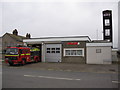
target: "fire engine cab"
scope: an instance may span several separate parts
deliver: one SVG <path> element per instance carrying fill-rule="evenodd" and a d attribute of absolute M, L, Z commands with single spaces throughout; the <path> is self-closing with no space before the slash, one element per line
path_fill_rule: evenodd
<path fill-rule="evenodd" d="M 13 65 L 18 64 L 24 65 L 29 62 L 39 62 L 40 60 L 40 49 L 33 47 L 23 47 L 19 46 L 21 47 L 17 46 L 19 47 L 8 47 L 6 51 L 5 58 L 5 62 L 9 64 L 9 65 Z"/>

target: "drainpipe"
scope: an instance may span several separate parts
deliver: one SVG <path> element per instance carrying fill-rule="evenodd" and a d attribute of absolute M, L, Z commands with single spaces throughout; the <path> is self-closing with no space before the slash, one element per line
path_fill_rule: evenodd
<path fill-rule="evenodd" d="M 42 43 L 42 62 L 45 62 L 45 53 L 46 49 L 45 51 L 45 45 L 43 41 Z"/>

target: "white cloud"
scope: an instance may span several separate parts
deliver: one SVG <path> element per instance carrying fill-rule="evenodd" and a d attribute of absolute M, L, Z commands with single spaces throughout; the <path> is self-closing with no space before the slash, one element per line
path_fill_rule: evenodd
<path fill-rule="evenodd" d="M 0 3 L 0 34 L 2 34 L 2 3 Z"/>

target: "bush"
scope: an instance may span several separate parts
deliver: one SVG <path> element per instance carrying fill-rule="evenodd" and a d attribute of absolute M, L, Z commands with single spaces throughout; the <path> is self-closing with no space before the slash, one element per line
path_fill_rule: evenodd
<path fill-rule="evenodd" d="M 118 52 L 117 50 L 117 55 L 120 59 L 120 50 Z"/>

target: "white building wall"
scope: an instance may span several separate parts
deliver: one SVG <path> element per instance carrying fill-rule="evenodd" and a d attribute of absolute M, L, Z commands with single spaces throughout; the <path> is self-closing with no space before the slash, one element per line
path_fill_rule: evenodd
<path fill-rule="evenodd" d="M 42 62 L 45 62 L 45 45 L 46 44 L 42 43 L 42 56 L 41 54 L 42 58 Z"/>
<path fill-rule="evenodd" d="M 112 49 L 112 61 L 116 61 L 114 62 L 118 61 L 117 54 L 118 49 Z"/>
<path fill-rule="evenodd" d="M 87 64 L 111 64 L 111 60 L 112 62 L 111 57 L 111 47 L 103 47 L 105 46 L 101 47 L 97 47 L 95 46 L 89 47 L 88 45 L 86 52 L 87 50 Z M 96 49 L 101 49 L 101 53 L 96 53 Z"/>

